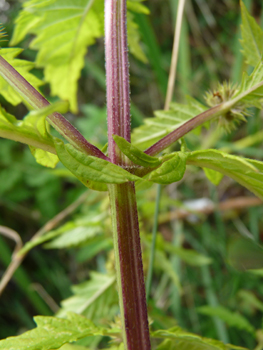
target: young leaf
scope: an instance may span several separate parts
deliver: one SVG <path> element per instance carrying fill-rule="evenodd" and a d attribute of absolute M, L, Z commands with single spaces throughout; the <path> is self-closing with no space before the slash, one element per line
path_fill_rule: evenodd
<path fill-rule="evenodd" d="M 145 149 L 179 127 L 183 124 L 197 115 L 205 111 L 208 108 L 191 98 L 188 98 L 188 104 L 171 103 L 169 111 L 160 110 L 154 112 L 155 116 L 154 118 L 148 118 L 144 120 L 144 125 L 134 129 L 132 136 L 132 143 L 141 149 Z"/>
<path fill-rule="evenodd" d="M 242 315 L 236 312 L 231 311 L 224 307 L 220 306 L 214 307 L 210 306 L 206 305 L 208 306 L 203 306 L 198 308 L 197 311 L 202 314 L 213 317 L 217 317 L 224 321 L 228 326 L 238 328 L 236 329 L 245 330 L 255 335 L 255 329 L 247 319 Z"/>
<path fill-rule="evenodd" d="M 56 139 L 55 144 L 58 156 L 61 162 L 82 182 L 88 187 L 92 186 L 92 184 L 96 184 L 100 183 L 105 184 L 119 184 L 124 183 L 128 181 L 135 181 L 139 179 L 137 176 L 131 174 L 120 167 L 100 158 L 89 156 L 77 150 L 70 144 L 64 145 L 63 141 Z"/>
<path fill-rule="evenodd" d="M 17 56 L 24 50 L 15 48 L 2 48 L 0 52 L 1 56 L 19 72 L 28 82 L 36 88 L 43 84 L 43 82 L 28 71 L 32 70 L 35 66 L 34 63 L 28 61 L 15 58 Z M 24 101 L 19 94 L 14 90 L 12 86 L 7 83 L 5 79 L 0 76 L 0 94 L 10 103 L 14 105 L 18 105 L 20 103 Z"/>
<path fill-rule="evenodd" d="M 152 333 L 152 336 L 158 338 L 164 338 L 166 339 L 162 344 L 158 346 L 156 350 L 171 350 L 175 349 L 186 350 L 228 350 L 232 349 L 241 350 L 247 350 L 245 348 L 229 344 L 225 344 L 222 342 L 217 340 L 205 338 L 198 335 L 187 332 L 178 327 L 176 327 L 166 330 L 159 330 Z"/>
<path fill-rule="evenodd" d="M 158 168 L 150 173 L 149 180 L 160 184 L 169 184 L 181 180 L 185 172 L 186 166 L 186 157 L 184 153 L 182 152 L 177 152 L 171 159 L 166 161 Z"/>
<path fill-rule="evenodd" d="M 121 151 L 135 164 L 137 164 L 146 167 L 155 167 L 161 164 L 161 160 L 155 157 L 150 156 L 146 154 L 130 143 L 123 138 L 117 135 L 114 135 L 113 138 L 115 142 Z"/>
<path fill-rule="evenodd" d="M 61 318 L 45 316 L 39 316 L 33 317 L 38 327 L 36 328 L 16 337 L 10 337 L 0 341 L 0 350 L 9 350 L 13 349 L 26 350 L 43 350 L 58 349 L 64 344 L 78 340 L 88 336 L 110 334 L 110 330 L 97 327 L 89 320 L 82 316 L 72 313 L 68 313 L 66 318 Z"/>
<path fill-rule="evenodd" d="M 28 0 L 23 3 L 23 9 L 16 20 L 16 25 L 13 36 L 11 41 L 11 45 L 15 45 L 22 40 L 28 34 L 33 34 L 37 37 L 30 43 L 30 48 L 38 51 L 36 62 L 37 66 L 44 68 L 45 80 L 50 83 L 52 95 L 58 95 L 61 99 L 70 101 L 70 107 L 73 112 L 77 111 L 77 82 L 84 64 L 84 58 L 88 47 L 95 43 L 96 39 L 103 36 L 104 32 L 104 0 L 70 0 L 34 1 Z M 144 59 L 142 50 L 136 51 L 138 48 L 138 31 L 130 14 L 128 17 L 128 25 L 130 29 L 128 40 L 131 41 L 132 47 L 131 51 L 136 54 L 139 58 Z M 140 4 L 134 4 L 137 10 L 141 12 L 145 11 L 145 7 Z"/>
<path fill-rule="evenodd" d="M 119 310 L 118 305 L 118 297 L 116 287 L 116 277 L 113 275 L 103 274 L 95 272 L 91 272 L 89 280 L 78 285 L 73 286 L 72 289 L 74 295 L 61 302 L 62 306 L 57 315 L 63 318 L 69 311 L 73 311 L 79 314 L 82 314 L 96 322 L 100 322 L 107 317 L 107 320 L 113 320 Z"/>
<path fill-rule="evenodd" d="M 187 164 L 191 164 L 199 166 L 208 168 L 219 172 L 232 178 L 242 185 L 248 189 L 260 198 L 263 199 L 263 162 L 252 160 L 231 155 L 221 152 L 217 150 L 202 150 L 189 153 L 187 157 Z"/>
<path fill-rule="evenodd" d="M 243 2 L 240 2 L 241 8 L 242 21 L 241 28 L 242 38 L 241 42 L 243 49 L 243 53 L 246 59 L 247 63 L 252 66 L 256 66 L 261 59 L 262 61 L 263 47 L 263 31 L 257 23 L 254 17 L 250 16 Z"/>

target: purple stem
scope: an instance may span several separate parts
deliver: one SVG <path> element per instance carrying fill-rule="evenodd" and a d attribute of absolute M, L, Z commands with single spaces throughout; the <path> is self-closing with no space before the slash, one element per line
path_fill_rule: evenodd
<path fill-rule="evenodd" d="M 123 330 L 123 338 L 125 350 L 151 350 L 149 331 L 146 300 L 139 230 L 138 216 L 134 182 L 129 182 L 119 185 L 108 185 L 111 205 L 111 211 L 116 267 L 120 306 Z M 108 147 L 110 160 L 115 164 L 123 166 L 129 165 L 129 161 L 120 151 L 113 139 L 113 135 L 121 136 L 130 142 L 130 119 L 129 74 L 126 20 L 126 0 L 105 0 L 105 49 L 106 71 L 108 127 Z"/>
<path fill-rule="evenodd" d="M 106 72 L 107 94 L 108 135 L 108 144 L 109 156 L 114 164 L 122 164 L 123 161 L 122 156 L 111 135 L 117 135 L 121 136 L 130 142 L 130 105 L 129 72 L 128 53 L 126 29 L 126 0 L 105 0 L 105 48 Z"/>
<path fill-rule="evenodd" d="M 186 122 L 178 128 L 173 131 L 158 141 L 153 145 L 144 151 L 147 155 L 153 156 L 159 153 L 171 145 L 193 129 L 210 120 L 220 114 L 225 110 L 228 110 L 232 104 L 223 103 L 221 104 L 209 109 Z"/>
<path fill-rule="evenodd" d="M 49 103 L 30 83 L 7 62 L 1 55 L 0 58 L 0 74 L 34 109 L 40 109 L 49 105 Z M 56 112 L 47 117 L 47 119 L 52 126 L 63 136 L 72 144 L 77 148 L 82 151 L 89 155 L 95 156 L 107 160 L 109 160 L 98 148 L 88 142 L 72 124 L 68 121 L 59 113 Z"/>

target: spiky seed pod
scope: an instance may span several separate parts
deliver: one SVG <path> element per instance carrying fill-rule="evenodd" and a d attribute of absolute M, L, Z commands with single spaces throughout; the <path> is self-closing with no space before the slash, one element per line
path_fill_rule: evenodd
<path fill-rule="evenodd" d="M 236 129 L 239 124 L 243 121 L 246 122 L 246 117 L 251 116 L 247 109 L 247 106 L 241 102 L 236 104 L 233 108 L 217 117 L 214 121 L 218 122 L 218 125 L 224 129 L 228 133 Z M 237 86 L 232 84 L 228 82 L 224 82 L 223 84 L 218 84 L 217 89 L 207 92 L 205 96 L 206 103 L 211 107 L 213 107 L 221 103 L 227 102 L 232 99 L 235 94 L 237 90 Z"/>

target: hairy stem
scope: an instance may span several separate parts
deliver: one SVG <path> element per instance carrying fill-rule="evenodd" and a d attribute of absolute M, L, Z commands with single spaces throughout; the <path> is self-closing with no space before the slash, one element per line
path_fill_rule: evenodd
<path fill-rule="evenodd" d="M 0 75 L 19 93 L 22 98 L 26 101 L 35 109 L 39 109 L 48 106 L 49 102 L 30 84 L 0 55 Z M 80 150 L 84 152 L 89 155 L 95 156 L 100 158 L 108 160 L 108 158 L 96 147 L 88 142 L 71 123 L 66 120 L 61 114 L 55 112 L 46 118 L 52 126 L 73 145 Z"/>
<path fill-rule="evenodd" d="M 139 229 L 137 209 L 134 183 L 129 182 L 121 185 L 109 185 L 110 198 L 111 202 L 111 210 L 115 256 L 115 260 L 117 275 L 117 279 L 119 290 L 120 307 L 122 317 L 123 337 L 125 349 L 132 350 L 151 350 L 149 335 L 146 301 L 142 261 Z"/>
<path fill-rule="evenodd" d="M 108 185 L 111 205 L 111 212 L 117 277 L 123 332 L 123 338 L 125 350 L 151 350 L 149 332 L 144 280 L 137 209 L 134 183 L 130 182 L 119 185 Z M 124 167 L 130 163 L 120 151 L 113 140 L 113 135 L 121 136 L 130 142 L 130 110 L 129 87 L 129 74 L 126 19 L 126 0 L 105 0 L 105 48 L 106 70 L 108 129 L 108 148 L 110 160 L 114 163 Z"/>
<path fill-rule="evenodd" d="M 121 136 L 130 142 L 130 124 L 129 71 L 126 21 L 126 0 L 105 0 L 105 49 L 106 71 L 107 95 L 108 134 L 108 143 L 109 155 L 113 163 L 118 164 L 124 164 L 126 160 L 122 156 L 111 135 L 117 135 Z"/>
<path fill-rule="evenodd" d="M 165 149 L 170 146 L 181 138 L 186 134 L 197 127 L 210 120 L 227 111 L 234 105 L 233 101 L 230 101 L 223 103 L 209 109 L 189 120 L 179 127 L 164 137 L 146 150 L 145 151 L 146 154 L 153 156 L 159 153 Z"/>

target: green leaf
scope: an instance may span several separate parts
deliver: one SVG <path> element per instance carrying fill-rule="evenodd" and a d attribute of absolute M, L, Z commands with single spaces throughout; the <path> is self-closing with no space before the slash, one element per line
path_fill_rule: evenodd
<path fill-rule="evenodd" d="M 70 107 L 73 112 L 77 112 L 77 82 L 80 77 L 81 71 L 84 66 L 84 60 L 88 47 L 94 44 L 96 39 L 104 35 L 104 0 L 56 0 L 36 1 L 28 0 L 23 3 L 23 8 L 16 20 L 16 25 L 13 36 L 11 41 L 11 45 L 15 45 L 22 40 L 28 34 L 32 34 L 36 36 L 30 44 L 30 48 L 38 51 L 36 62 L 36 66 L 44 68 L 45 80 L 50 83 L 52 95 L 58 95 L 61 99 L 70 101 Z M 133 20 L 132 16 L 128 12 L 128 40 L 130 43 L 130 51 L 142 60 L 146 60 L 143 52 L 138 45 L 138 30 Z M 145 7 L 138 3 L 131 1 L 133 10 L 145 12 Z"/>
<path fill-rule="evenodd" d="M 56 168 L 55 167 L 59 161 L 59 158 L 55 155 L 51 153 L 35 147 L 29 146 L 30 150 L 32 154 L 36 160 L 36 162 L 44 166 L 52 168 Z"/>
<path fill-rule="evenodd" d="M 57 238 L 55 239 L 51 242 L 45 245 L 45 248 L 49 249 L 51 248 L 55 248 L 59 249 L 69 247 L 73 247 L 78 246 L 89 239 L 101 233 L 101 228 L 98 226 L 93 226 L 89 227 L 77 227 L 73 229 L 68 231 Z"/>
<path fill-rule="evenodd" d="M 35 66 L 34 63 L 28 61 L 15 58 L 17 56 L 24 50 L 15 48 L 1 48 L 0 55 L 21 74 L 32 86 L 36 88 L 43 84 L 43 82 L 28 71 L 32 70 Z M 21 97 L 5 79 L 0 76 L 0 94 L 10 103 L 14 105 L 18 105 L 19 103 L 24 102 Z"/>
<path fill-rule="evenodd" d="M 75 345 L 70 344 L 66 344 L 64 345 L 59 349 L 62 350 L 88 350 L 87 347 Z"/>
<path fill-rule="evenodd" d="M 164 249 L 168 252 L 169 252 L 177 256 L 183 261 L 188 264 L 192 266 L 202 266 L 204 265 L 211 264 L 212 260 L 212 259 L 199 253 L 194 250 L 190 249 L 185 249 L 181 247 L 177 247 L 167 243 L 164 244 Z"/>
<path fill-rule="evenodd" d="M 243 308 L 249 309 L 250 312 L 254 312 L 254 309 L 261 310 L 259 311 L 263 312 L 263 302 L 259 300 L 255 294 L 257 292 L 242 289 L 238 291 L 238 300 L 241 300 L 241 304 L 240 302 L 239 305 L 242 304 Z"/>
<path fill-rule="evenodd" d="M 124 183 L 128 181 L 135 181 L 139 179 L 137 176 L 131 174 L 120 167 L 105 160 L 91 156 L 87 156 L 87 155 L 77 150 L 70 144 L 64 145 L 63 141 L 56 139 L 55 144 L 58 156 L 60 160 L 85 186 L 100 190 L 101 183 L 104 184 L 119 184 Z M 102 187 L 103 190 L 106 187 Z"/>
<path fill-rule="evenodd" d="M 186 158 L 185 153 L 181 152 L 177 152 L 171 159 L 166 161 L 158 168 L 150 173 L 149 180 L 160 184 L 168 184 L 181 180 L 185 172 L 186 166 Z"/>
<path fill-rule="evenodd" d="M 47 151 L 47 150 L 51 149 L 55 151 L 53 139 L 49 132 L 49 125 L 46 121 L 47 116 L 55 112 L 66 112 L 68 108 L 68 103 L 66 102 L 58 101 L 53 104 L 38 110 L 31 111 L 26 115 L 22 121 L 18 120 L 13 116 L 7 113 L 0 107 L 0 136 L 23 142 L 29 145 L 31 152 L 39 164 L 49 167 L 54 168 L 59 160 L 57 156 Z M 41 148 L 37 148 L 38 144 Z"/>
<path fill-rule="evenodd" d="M 233 99 L 236 99 L 238 103 L 242 102 L 249 106 L 254 106 L 260 109 L 263 107 L 261 107 L 263 96 L 263 63 L 261 60 L 255 67 L 252 73 L 249 76 L 245 71 L 243 74 L 242 81 L 240 86 L 237 91 L 233 97 Z"/>
<path fill-rule="evenodd" d="M 16 337 L 10 337 L 0 341 L 0 349 L 3 350 L 43 350 L 58 349 L 64 344 L 78 340 L 88 336 L 110 334 L 110 330 L 97 327 L 89 320 L 82 316 L 72 313 L 68 313 L 67 318 L 61 318 L 45 316 L 39 316 L 33 317 L 38 327 L 36 328 Z"/>
<path fill-rule="evenodd" d="M 146 0 L 134 0 L 130 1 L 128 0 L 127 3 L 127 9 L 131 11 L 148 15 L 150 12 L 148 8 L 144 5 L 139 2 L 142 2 Z"/>
<path fill-rule="evenodd" d="M 187 164 L 190 164 L 211 169 L 219 172 L 232 178 L 239 183 L 248 189 L 260 198 L 263 199 L 263 162 L 258 161 L 231 155 L 221 152 L 217 150 L 202 150 L 198 151 L 192 152 L 187 155 Z"/>
<path fill-rule="evenodd" d="M 82 314 L 96 322 L 102 322 L 105 317 L 108 321 L 113 319 L 119 311 L 117 290 L 116 289 L 116 277 L 112 275 L 98 273 L 94 271 L 90 273 L 90 280 L 74 286 L 72 288 L 74 295 L 67 299 L 61 302 L 62 308 L 58 311 L 58 316 L 63 317 L 67 314 L 68 311 L 73 311 L 79 314 Z"/>
<path fill-rule="evenodd" d="M 171 103 L 169 111 L 160 110 L 154 112 L 155 116 L 154 118 L 146 118 L 143 125 L 139 127 L 134 129 L 132 135 L 132 143 L 141 149 L 145 149 L 179 127 L 183 124 L 197 115 L 205 111 L 208 108 L 192 98 L 188 97 L 187 99 L 188 103 L 186 104 L 175 103 Z"/>
<path fill-rule="evenodd" d="M 178 290 L 180 294 L 182 292 L 182 288 L 179 277 L 170 259 L 167 258 L 163 251 L 157 249 L 155 253 L 156 257 L 154 264 L 154 266 L 157 271 L 160 270 L 162 271 L 169 276 L 171 280 Z"/>
<path fill-rule="evenodd" d="M 135 164 L 140 165 L 146 167 L 155 167 L 161 164 L 161 160 L 155 157 L 150 156 L 146 154 L 130 143 L 123 138 L 117 135 L 113 135 L 113 138 L 115 142 L 121 151 Z"/>
<path fill-rule="evenodd" d="M 228 247 L 227 252 L 228 262 L 236 269 L 240 271 L 245 271 L 251 269 L 259 269 L 263 267 L 263 248 L 251 239 L 243 237 L 238 236 L 231 239 L 228 243 Z"/>
<path fill-rule="evenodd" d="M 49 126 L 46 121 L 46 117 L 50 115 L 55 112 L 66 113 L 68 110 L 68 102 L 58 101 L 46 107 L 36 110 L 30 111 L 28 115 L 24 118 L 23 123 L 25 126 L 28 125 L 35 128 L 41 137 L 46 138 L 51 138 L 51 137 L 47 129 L 49 129 Z M 35 158 L 38 163 L 44 166 L 54 168 L 57 164 L 59 160 L 57 156 L 47 151 L 30 146 L 30 150 L 32 154 Z"/>
<path fill-rule="evenodd" d="M 86 216 L 85 220 L 78 220 L 70 221 L 55 230 L 50 231 L 34 240 L 27 242 L 24 246 L 20 251 L 19 254 L 23 254 L 27 252 L 35 247 L 48 241 L 53 240 L 51 243 L 46 245 L 45 247 L 50 248 L 59 248 L 65 247 L 76 246 L 80 244 L 94 236 L 105 229 L 102 223 L 104 220 L 105 214 L 97 215 L 93 212 L 90 212 L 90 215 Z M 60 240 L 60 235 L 62 237 Z"/>
<path fill-rule="evenodd" d="M 46 151 L 56 152 L 55 150 L 54 143 L 52 137 L 48 133 L 46 129 L 47 125 L 45 121 L 45 117 L 40 118 L 31 117 L 29 118 L 25 117 L 22 121 L 17 119 L 12 115 L 8 113 L 0 106 L 0 137 L 2 137 L 21 142 L 33 147 L 33 153 L 35 148 L 40 148 Z M 45 160 L 47 166 L 56 163 L 57 159 L 52 155 L 48 152 L 42 155 L 38 152 L 36 155 L 37 158 L 44 156 Z M 43 159 L 40 161 L 43 163 Z"/>
<path fill-rule="evenodd" d="M 156 350 L 172 350 L 176 349 L 185 350 L 227 350 L 231 349 L 242 350 L 246 350 L 245 348 L 228 344 L 224 344 L 223 342 L 217 340 L 205 338 L 198 335 L 187 332 L 178 327 L 176 327 L 166 330 L 159 330 L 152 333 L 152 336 L 158 338 L 164 338 L 166 339 L 162 344 L 158 346 Z"/>
<path fill-rule="evenodd" d="M 197 311 L 202 314 L 213 317 L 217 317 L 224 321 L 228 326 L 238 328 L 236 329 L 245 330 L 255 335 L 255 329 L 246 318 L 242 315 L 238 313 L 221 306 L 214 307 L 206 305 L 198 308 Z"/>
<path fill-rule="evenodd" d="M 246 59 L 247 63 L 255 67 L 262 58 L 263 48 L 263 31 L 257 23 L 255 19 L 249 14 L 243 2 L 240 2 L 241 8 L 242 21 L 241 28 L 242 38 L 241 42 L 243 49 L 243 53 Z"/>
<path fill-rule="evenodd" d="M 203 169 L 206 176 L 211 183 L 217 186 L 221 181 L 224 175 L 218 172 L 211 169 L 205 168 Z"/>

